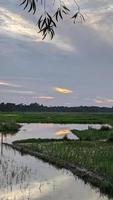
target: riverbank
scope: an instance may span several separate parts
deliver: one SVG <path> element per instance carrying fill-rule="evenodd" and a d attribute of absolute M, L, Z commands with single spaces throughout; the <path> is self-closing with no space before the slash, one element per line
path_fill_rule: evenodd
<path fill-rule="evenodd" d="M 89 142 L 85 141 L 83 142 L 77 141 L 71 140 L 73 141 L 67 140 L 59 140 L 51 139 L 53 140 L 45 139 L 30 139 L 26 140 L 14 142 L 12 145 L 8 145 L 19 151 L 23 154 L 29 154 L 36 157 L 43 159 L 43 160 L 55 165 L 55 166 L 68 169 L 81 178 L 86 182 L 90 182 L 93 186 L 95 186 L 99 187 L 100 191 L 111 196 L 113 196 L 113 145 L 110 143 L 104 142 Z"/>
<path fill-rule="evenodd" d="M 13 121 L 7 121 L 3 122 L 0 122 L 0 132 L 4 134 L 7 133 L 5 134 L 9 133 L 13 133 L 18 132 L 21 127 L 21 125 Z"/>
<path fill-rule="evenodd" d="M 29 113 L 25 112 L 25 113 L 20 112 L 16 113 L 17 112 L 13 112 L 9 113 L 0 113 L 0 122 L 9 121 L 14 121 L 18 123 L 53 123 L 68 124 L 66 123 L 75 124 L 73 123 L 80 124 L 108 124 L 113 125 L 113 113 L 81 113 L 61 112 L 45 112 Z"/>
<path fill-rule="evenodd" d="M 70 131 L 75 135 L 82 141 L 88 141 L 105 140 L 105 141 L 111 138 L 113 138 L 113 127 L 106 125 L 107 126 L 103 125 L 100 129 L 96 129 L 89 126 L 88 129 L 84 130 L 78 130 L 74 129 Z"/>

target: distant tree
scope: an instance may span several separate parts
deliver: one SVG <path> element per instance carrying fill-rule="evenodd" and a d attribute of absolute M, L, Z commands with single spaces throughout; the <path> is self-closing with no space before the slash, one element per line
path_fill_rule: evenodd
<path fill-rule="evenodd" d="M 52 40 L 55 34 L 55 29 L 57 26 L 57 24 L 61 19 L 62 21 L 65 15 L 69 16 L 69 19 L 71 16 L 71 18 L 75 24 L 78 17 L 80 22 L 81 20 L 81 22 L 85 20 L 83 15 L 81 14 L 79 5 L 77 4 L 76 0 L 71 0 L 69 1 L 74 1 L 75 5 L 74 14 L 70 9 L 68 5 L 68 4 L 61 0 L 49 0 L 49 5 L 52 6 L 52 9 L 48 8 L 47 4 L 47 0 L 19 0 L 21 1 L 20 5 L 30 13 L 31 12 L 32 12 L 34 16 L 36 14 L 38 18 L 37 23 L 37 24 L 39 31 L 42 35 L 42 39 L 45 39 L 47 35 L 50 35 L 50 37 Z"/>
<path fill-rule="evenodd" d="M 111 107 L 104 107 L 90 106 L 92 107 L 84 106 L 74 107 L 58 106 L 45 106 L 41 104 L 41 105 L 37 103 L 32 103 L 28 105 L 24 104 L 5 103 L 0 103 L 0 112 L 19 112 L 17 111 L 22 112 L 87 112 L 85 113 L 90 112 L 109 112 L 113 113 L 113 107 L 109 108 Z"/>

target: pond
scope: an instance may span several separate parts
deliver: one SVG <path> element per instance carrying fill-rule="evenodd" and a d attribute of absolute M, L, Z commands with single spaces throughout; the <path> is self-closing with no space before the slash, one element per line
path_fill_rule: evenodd
<path fill-rule="evenodd" d="M 18 152 L 9 147 L 4 146 L 0 158 L 0 200 L 59 200 L 109 200 L 106 196 L 100 194 L 98 189 L 92 188 L 89 184 L 85 184 L 81 179 L 79 179 L 70 172 L 66 170 L 56 168 L 51 165 L 33 157 L 28 155 L 22 155 Z M 34 138 L 32 137 L 39 138 L 43 138 L 60 137 L 62 130 L 69 130 L 74 128 L 79 129 L 84 129 L 88 128 L 88 125 L 66 125 L 54 124 L 56 125 L 50 124 L 24 124 L 20 131 L 16 134 L 12 136 L 8 135 L 3 141 L 11 143 L 14 139 Z M 97 129 L 100 125 L 96 125 Z"/>

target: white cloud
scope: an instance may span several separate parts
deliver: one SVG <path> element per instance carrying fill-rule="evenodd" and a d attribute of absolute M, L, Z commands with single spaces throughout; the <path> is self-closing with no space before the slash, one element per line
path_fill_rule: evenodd
<path fill-rule="evenodd" d="M 4 94 L 5 93 L 14 94 L 27 95 L 32 95 L 36 93 L 34 91 L 26 90 L 17 90 L 5 89 L 1 89 L 0 92 Z M 6 85 L 4 86 L 8 86 L 10 85 Z M 11 87 L 12 87 L 12 86 L 11 85 Z M 15 87 L 15 86 L 14 85 L 14 87 Z"/>
<path fill-rule="evenodd" d="M 14 84 L 4 81 L 5 80 L 0 80 L 0 86 L 15 87 L 13 88 L 17 87 L 21 87 L 22 86 Z"/>
<path fill-rule="evenodd" d="M 17 36 L 22 38 L 22 36 L 24 40 L 28 40 L 41 41 L 41 36 L 38 34 L 37 33 L 34 26 L 30 22 L 26 20 L 18 14 L 15 14 L 15 13 L 8 10 L 6 8 L 0 7 L 0 29 L 1 33 L 3 31 L 4 33 L 9 35 L 13 37 L 17 37 Z"/>
<path fill-rule="evenodd" d="M 42 38 L 41 34 L 38 33 L 38 28 L 35 26 L 33 21 L 26 20 L 26 19 L 22 17 L 18 14 L 14 13 L 15 12 L 10 11 L 4 7 L 0 7 L 0 32 L 10 36 L 16 38 L 27 41 L 41 42 L 53 45 L 60 49 L 64 50 L 65 51 L 74 51 L 75 49 L 69 42 L 64 36 L 64 38 L 57 34 L 52 42 L 51 40 L 48 38 L 43 41 L 42 42 Z"/>

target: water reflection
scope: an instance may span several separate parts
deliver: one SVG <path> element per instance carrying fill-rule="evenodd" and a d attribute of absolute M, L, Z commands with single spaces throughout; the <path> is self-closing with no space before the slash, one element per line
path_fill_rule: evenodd
<path fill-rule="evenodd" d="M 1 141 L 0 139 L 1 143 L 1 157 L 3 154 L 3 133 L 0 133 Z"/>
<path fill-rule="evenodd" d="M 53 167 L 48 164 L 43 162 L 28 155 L 21 156 L 18 152 L 4 146 L 4 154 L 5 155 L 0 158 L 0 176 L 1 174 L 0 181 L 0 200 L 52 200 L 56 200 L 60 199 L 61 200 L 96 200 L 108 200 L 108 198 L 104 196 L 102 197 L 99 192 L 93 189 L 88 185 L 84 185 L 83 181 L 74 178 L 74 176 L 69 172 L 65 170 L 59 170 Z"/>
<path fill-rule="evenodd" d="M 10 133 L 4 132 L 5 133 L 1 132 L 0 135 L 0 147 L 1 157 L 3 154 L 3 150 L 4 144 L 3 146 L 4 141 L 8 138 L 6 137 L 10 138 L 8 137 L 13 136 L 17 133 L 15 132 Z"/>
<path fill-rule="evenodd" d="M 41 123 L 37 123 L 35 124 L 32 123 L 28 124 L 22 124 L 22 126 L 19 132 L 12 136 L 8 135 L 7 134 L 7 138 L 5 138 L 5 142 L 11 143 L 12 141 L 17 140 L 32 138 L 62 138 L 65 132 L 67 135 L 67 131 L 69 133 L 68 136 L 68 138 L 73 139 L 77 138 L 72 134 L 70 130 L 73 129 L 83 130 L 84 129 L 88 129 L 89 124 L 50 124 L 46 123 L 42 124 Z M 99 128 L 102 126 L 98 124 L 94 125 L 90 125 L 95 128 Z"/>
<path fill-rule="evenodd" d="M 6 200 L 21 199 L 19 198 L 18 197 L 18 193 L 20 193 L 20 190 L 25 196 L 26 192 L 26 191 L 29 186 L 29 178 L 31 170 L 26 166 L 20 166 L 16 163 L 14 159 L 6 159 L 5 155 L 4 158 L 2 155 L 0 162 L 0 176 L 1 174 L 0 181 L 0 198 Z"/>
<path fill-rule="evenodd" d="M 57 199 L 63 200 L 108 200 L 108 198 L 104 196 L 100 196 L 99 191 L 92 189 L 89 185 L 85 185 L 83 181 L 76 178 L 69 172 L 65 170 L 59 170 L 50 165 L 32 157 L 28 155 L 22 155 L 18 152 L 9 147 L 3 145 L 3 142 L 11 142 L 17 139 L 34 138 L 32 137 L 39 138 L 37 137 L 46 138 L 51 138 L 61 137 L 66 134 L 70 134 L 70 129 L 80 129 L 87 128 L 89 125 L 76 125 L 44 124 L 24 124 L 20 131 L 16 134 L 12 135 L 13 134 L 0 134 L 1 140 L 0 172 L 0 200 L 59 200 Z"/>
<path fill-rule="evenodd" d="M 62 129 L 58 129 L 55 133 L 56 136 L 62 138 L 66 136 L 67 138 L 72 139 L 76 139 L 76 136 L 72 134 L 69 128 L 60 128 Z"/>
<path fill-rule="evenodd" d="M 70 130 L 68 129 L 61 129 L 55 132 L 56 137 L 57 136 L 68 136 L 66 135 L 70 134 Z"/>

